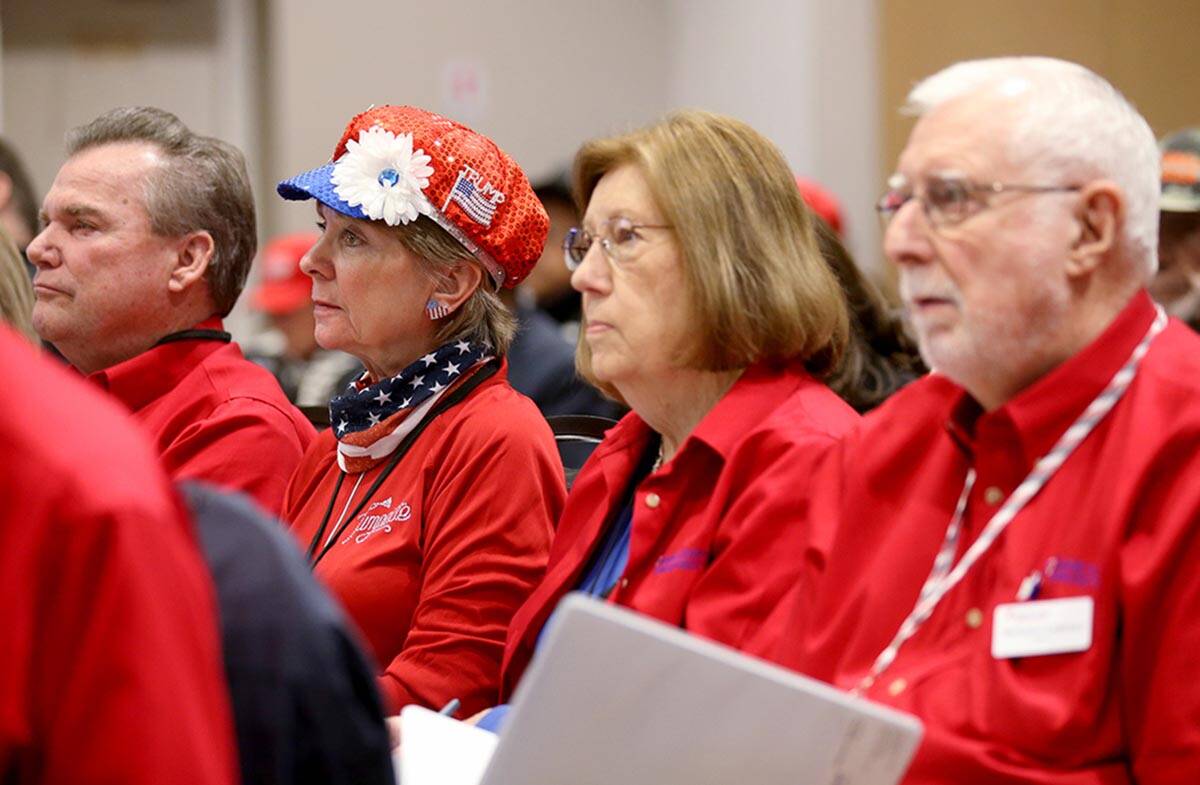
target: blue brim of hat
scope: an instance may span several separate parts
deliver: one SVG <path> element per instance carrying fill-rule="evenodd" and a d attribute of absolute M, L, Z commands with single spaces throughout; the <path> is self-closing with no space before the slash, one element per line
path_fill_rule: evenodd
<path fill-rule="evenodd" d="M 276 186 L 277 193 L 285 200 L 301 201 L 311 199 L 315 199 L 338 212 L 353 218 L 370 220 L 360 207 L 352 206 L 339 197 L 331 180 L 334 164 L 329 163 L 281 182 Z"/>

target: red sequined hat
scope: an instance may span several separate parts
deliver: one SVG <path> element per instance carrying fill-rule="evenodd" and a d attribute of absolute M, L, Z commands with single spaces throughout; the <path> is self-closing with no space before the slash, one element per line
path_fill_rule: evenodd
<path fill-rule="evenodd" d="M 299 200 L 313 198 L 349 217 L 383 221 L 390 225 L 406 224 L 425 214 L 453 236 L 482 263 L 498 286 L 513 287 L 522 280 L 539 259 L 548 234 L 549 218 L 520 167 L 490 139 L 442 116 L 412 106 L 379 106 L 357 115 L 349 122 L 328 164 L 279 183 L 276 190 L 284 199 Z"/>

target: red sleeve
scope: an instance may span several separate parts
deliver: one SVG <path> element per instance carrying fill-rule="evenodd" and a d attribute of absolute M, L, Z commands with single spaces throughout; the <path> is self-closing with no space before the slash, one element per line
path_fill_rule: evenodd
<path fill-rule="evenodd" d="M 236 398 L 220 405 L 207 417 L 192 424 L 165 449 L 160 458 L 173 480 L 198 479 L 232 490 L 248 494 L 272 515 L 280 515 L 284 490 L 304 451 L 316 434 L 307 422 L 297 422 L 275 407 L 252 398 Z"/>
<path fill-rule="evenodd" d="M 422 589 L 403 650 L 386 668 L 380 679 L 381 690 L 395 709 L 411 702 L 437 707 L 456 697 L 463 703 L 458 716 L 469 716 L 498 702 L 500 668 L 506 632 L 512 616 L 541 578 L 546 564 L 554 524 L 562 510 L 565 494 L 563 475 L 550 429 L 527 401 L 528 411 L 504 412 L 504 421 L 482 422 L 478 415 L 452 437 L 447 455 L 431 485 L 426 505 Z"/>
<path fill-rule="evenodd" d="M 750 653 L 814 676 L 828 678 L 813 671 L 809 663 L 801 667 L 802 637 L 812 632 L 814 599 L 825 571 L 826 562 L 842 518 L 840 503 L 843 497 L 844 460 L 850 444 L 857 440 L 857 434 L 850 434 L 838 442 L 807 454 L 798 452 L 778 464 L 774 470 L 790 478 L 792 485 L 791 497 L 775 509 L 776 527 L 787 524 L 774 558 L 767 562 L 777 577 L 782 572 L 786 578 L 779 601 L 753 634 L 744 649 Z M 759 517 L 760 526 L 770 527 L 770 521 Z"/>
<path fill-rule="evenodd" d="M 220 658 L 213 596 L 205 568 L 176 506 L 142 503 L 91 510 L 68 495 L 60 517 L 53 521 L 38 558 L 40 585 L 32 691 L 42 715 L 35 719 L 43 742 L 37 783 L 170 783 L 214 785 L 234 782 L 236 773 L 233 733 Z M 162 494 L 145 491 L 151 502 L 167 499 L 165 487 Z"/>
<path fill-rule="evenodd" d="M 1122 601 L 1121 642 L 1122 703 L 1134 778 L 1140 785 L 1191 785 L 1196 782 L 1200 750 L 1200 687 L 1196 685 L 1197 654 L 1200 650 L 1200 486 L 1200 435 L 1192 434 L 1186 439 L 1180 438 L 1157 456 L 1157 462 L 1142 485 L 1147 491 L 1142 510 L 1136 512 L 1139 523 L 1126 540 L 1120 555 Z"/>
<path fill-rule="evenodd" d="M 747 440 L 730 460 L 723 474 L 734 477 L 742 487 L 733 494 L 733 502 L 722 518 L 714 543 L 714 558 L 695 587 L 688 602 L 685 624 L 688 630 L 739 649 L 754 650 L 768 637 L 763 625 L 798 581 L 804 551 L 808 543 L 808 525 L 800 509 L 805 504 L 807 486 L 821 457 L 838 444 L 834 436 L 812 433 L 794 438 L 770 430 Z"/>

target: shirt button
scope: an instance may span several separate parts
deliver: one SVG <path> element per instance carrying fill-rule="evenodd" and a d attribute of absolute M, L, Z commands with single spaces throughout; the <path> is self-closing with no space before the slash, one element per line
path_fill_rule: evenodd
<path fill-rule="evenodd" d="M 626 576 L 620 579 L 620 586 L 622 589 L 627 588 L 629 584 L 629 580 Z"/>
<path fill-rule="evenodd" d="M 888 685 L 888 693 L 894 697 L 899 696 L 907 687 L 907 681 L 903 678 L 897 678 Z"/>
<path fill-rule="evenodd" d="M 971 608 L 966 612 L 965 622 L 968 628 L 973 629 L 977 629 L 982 626 L 984 619 L 983 612 L 978 608 Z"/>
<path fill-rule="evenodd" d="M 645 503 L 648 508 L 655 509 L 661 504 L 661 500 L 658 494 L 654 493 L 648 493 L 645 498 Z"/>
<path fill-rule="evenodd" d="M 990 505 L 995 505 L 1000 503 L 1005 497 L 1004 493 L 999 487 L 991 486 L 985 490 L 984 497 L 985 502 Z"/>

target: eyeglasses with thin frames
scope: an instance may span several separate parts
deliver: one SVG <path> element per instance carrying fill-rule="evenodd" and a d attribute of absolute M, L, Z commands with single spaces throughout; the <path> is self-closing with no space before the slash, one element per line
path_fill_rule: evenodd
<path fill-rule="evenodd" d="M 644 240 L 640 232 L 647 229 L 672 229 L 671 225 L 638 224 L 627 218 L 618 216 L 610 219 L 600 224 L 596 236 L 579 227 L 574 227 L 569 230 L 563 242 L 564 262 L 567 268 L 572 272 L 580 266 L 594 243 L 599 242 L 602 251 L 612 264 L 618 267 L 636 257 Z"/>
<path fill-rule="evenodd" d="M 1028 194 L 1076 192 L 1082 187 L 1076 185 L 1060 186 L 1015 184 L 995 182 L 978 183 L 957 175 L 947 174 L 930 176 L 925 179 L 923 188 L 918 192 L 903 175 L 896 174 L 889 178 L 888 189 L 877 202 L 876 209 L 885 230 L 893 218 L 906 203 L 915 198 L 921 205 L 931 227 L 937 229 L 956 225 L 992 206 L 991 199 L 1002 193 L 1016 192 Z"/>

